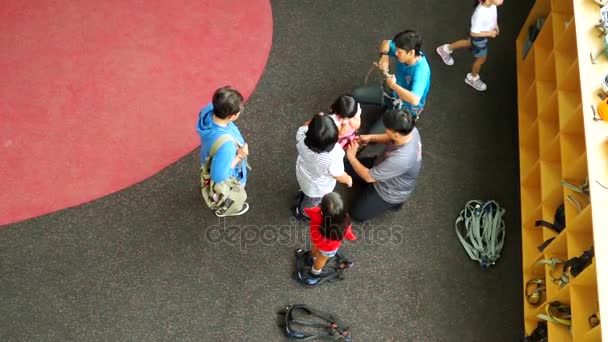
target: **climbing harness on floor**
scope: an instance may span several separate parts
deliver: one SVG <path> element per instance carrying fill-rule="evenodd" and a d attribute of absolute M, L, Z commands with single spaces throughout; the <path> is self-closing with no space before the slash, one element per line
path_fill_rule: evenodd
<path fill-rule="evenodd" d="M 505 235 L 505 223 L 503 219 L 506 210 L 500 207 L 498 203 L 492 200 L 488 201 L 474 200 L 468 201 L 455 222 L 455 229 L 458 237 L 465 250 L 471 259 L 480 263 L 482 270 L 486 270 L 489 266 L 494 265 L 499 257 L 504 243 Z"/>
<path fill-rule="evenodd" d="M 302 341 L 315 340 L 338 341 L 351 342 L 352 338 L 349 332 L 349 327 L 344 324 L 332 314 L 314 309 L 304 304 L 293 304 L 278 313 L 281 319 L 280 324 L 288 338 Z"/>
<path fill-rule="evenodd" d="M 525 288 L 526 301 L 532 305 L 537 305 L 543 302 L 544 300 L 546 288 L 545 279 L 543 278 L 534 278 L 527 281 Z"/>
<path fill-rule="evenodd" d="M 310 251 L 305 251 L 301 249 L 297 249 L 295 253 L 296 259 L 296 264 L 295 279 L 304 285 L 313 286 L 319 285 L 323 283 L 329 283 L 346 279 L 345 278 L 345 271 L 353 266 L 355 264 L 346 258 L 339 250 L 335 256 L 328 259 L 324 267 L 327 272 L 322 274 L 321 276 L 316 276 L 311 273 L 311 269 L 313 264 L 313 258 Z"/>

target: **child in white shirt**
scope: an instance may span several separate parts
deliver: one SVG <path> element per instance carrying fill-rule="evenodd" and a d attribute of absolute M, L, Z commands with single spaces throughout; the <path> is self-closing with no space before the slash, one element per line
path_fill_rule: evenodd
<path fill-rule="evenodd" d="M 455 42 L 451 44 L 446 44 L 439 46 L 436 50 L 439 55 L 445 64 L 450 66 L 454 64 L 454 60 L 452 57 L 453 50 L 464 48 L 471 48 L 475 60 L 473 64 L 471 73 L 466 74 L 465 82 L 478 91 L 486 91 L 487 85 L 479 78 L 479 73 L 487 58 L 487 47 L 489 38 L 495 38 L 499 33 L 499 29 L 497 19 L 497 7 L 503 4 L 503 0 L 475 0 L 476 7 L 471 19 L 470 37 Z"/>

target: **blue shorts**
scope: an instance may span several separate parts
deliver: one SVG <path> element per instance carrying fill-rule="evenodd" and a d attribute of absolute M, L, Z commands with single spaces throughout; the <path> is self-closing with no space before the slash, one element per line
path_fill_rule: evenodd
<path fill-rule="evenodd" d="M 486 37 L 472 37 L 471 35 L 470 39 L 471 43 L 471 50 L 475 58 L 485 57 L 487 56 L 488 46 L 489 39 Z"/>
<path fill-rule="evenodd" d="M 319 250 L 320 254 L 329 258 L 334 257 L 336 254 L 338 250 L 337 248 L 336 250 L 332 251 L 325 251 Z"/>

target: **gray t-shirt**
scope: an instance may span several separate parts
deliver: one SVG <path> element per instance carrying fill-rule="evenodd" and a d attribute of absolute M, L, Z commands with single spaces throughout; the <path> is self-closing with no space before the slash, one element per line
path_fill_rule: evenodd
<path fill-rule="evenodd" d="M 396 147 L 393 143 L 387 144 L 385 150 L 376 159 L 373 166 L 370 170 L 370 175 L 376 180 L 374 187 L 382 199 L 387 202 L 393 204 L 403 203 L 408 199 L 415 186 L 418 175 L 420 170 L 422 157 L 421 154 L 421 139 L 418 131 L 415 127 L 412 133 L 412 139 L 407 143 Z"/>

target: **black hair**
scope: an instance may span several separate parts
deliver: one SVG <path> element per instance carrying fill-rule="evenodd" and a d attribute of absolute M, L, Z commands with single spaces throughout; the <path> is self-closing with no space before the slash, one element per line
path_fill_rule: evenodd
<path fill-rule="evenodd" d="M 331 113 L 335 114 L 341 118 L 352 118 L 356 115 L 358 111 L 359 105 L 358 101 L 351 96 L 347 95 L 340 95 L 334 102 L 330 107 Z"/>
<path fill-rule="evenodd" d="M 304 142 L 306 146 L 316 153 L 330 152 L 338 141 L 339 133 L 338 129 L 333 119 L 329 116 L 319 113 L 313 117 L 308 126 L 308 128 Z"/>
<path fill-rule="evenodd" d="M 334 192 L 331 192 L 322 197 L 320 206 L 323 219 L 320 227 L 320 231 L 323 236 L 329 240 L 340 241 L 344 239 L 344 233 L 351 224 L 351 219 L 346 209 L 343 201 L 340 195 Z"/>
<path fill-rule="evenodd" d="M 396 47 L 404 50 L 408 52 L 414 50 L 416 56 L 420 56 L 420 51 L 422 43 L 422 39 L 420 35 L 416 31 L 412 30 L 406 30 L 395 35 L 393 42 L 395 43 Z"/>
<path fill-rule="evenodd" d="M 408 135 L 412 131 L 415 126 L 415 121 L 414 117 L 409 110 L 405 109 L 393 109 L 385 111 L 383 115 L 382 120 L 385 127 L 386 128 L 399 133 L 403 135 Z"/>
<path fill-rule="evenodd" d="M 229 86 L 225 86 L 216 90 L 213 96 L 212 100 L 213 108 L 214 106 L 213 112 L 215 116 L 221 119 L 225 119 L 232 115 L 235 115 L 243 109 L 243 97 L 238 91 L 234 89 Z"/>
<path fill-rule="evenodd" d="M 474 0 L 474 2 L 473 7 L 475 8 L 479 5 L 485 2 L 485 0 Z"/>

